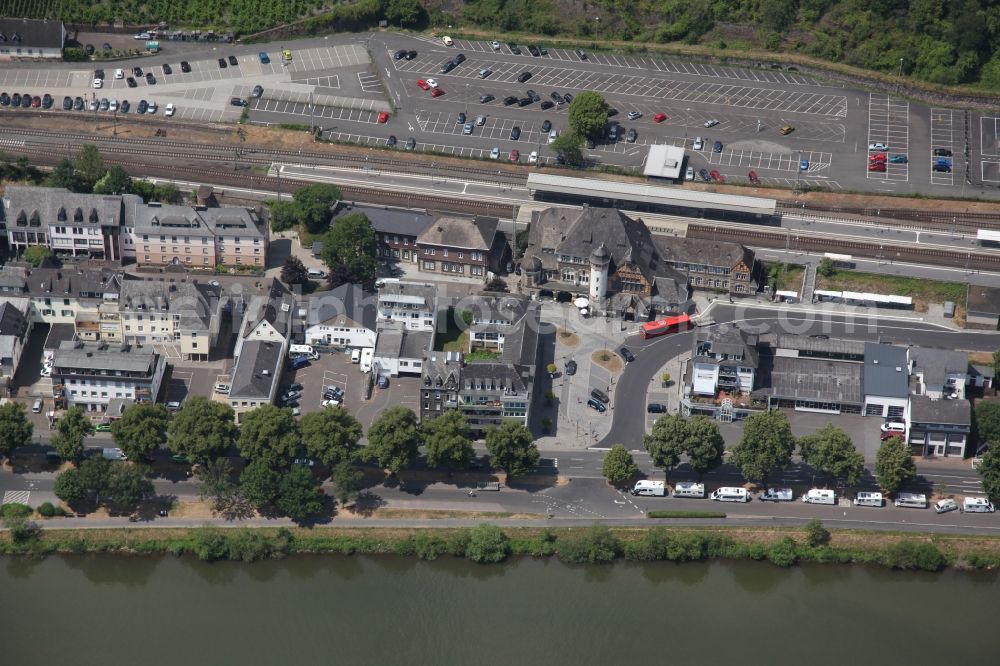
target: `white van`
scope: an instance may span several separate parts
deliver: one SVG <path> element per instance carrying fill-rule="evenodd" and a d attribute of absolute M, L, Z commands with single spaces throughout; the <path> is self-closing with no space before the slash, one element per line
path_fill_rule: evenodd
<path fill-rule="evenodd" d="M 664 481 L 644 480 L 639 480 L 631 490 L 631 494 L 638 496 L 655 496 L 662 497 L 667 495 L 667 490 Z"/>
<path fill-rule="evenodd" d="M 751 498 L 750 494 L 745 488 L 739 487 L 721 487 L 711 493 L 710 499 L 717 501 L 728 502 L 749 502 Z"/>
<path fill-rule="evenodd" d="M 883 497 L 881 493 L 877 492 L 858 492 L 853 503 L 856 506 L 883 507 Z"/>
<path fill-rule="evenodd" d="M 836 495 L 833 490 L 812 488 L 806 494 L 802 496 L 801 501 L 807 503 L 835 505 L 836 503 Z"/>
<path fill-rule="evenodd" d="M 925 509 L 928 505 L 926 495 L 913 493 L 899 493 L 894 501 L 894 506 L 899 507 L 916 508 Z"/>
<path fill-rule="evenodd" d="M 302 355 L 308 356 L 311 360 L 319 360 L 319 355 L 311 345 L 293 344 L 289 346 L 289 356 L 292 357 Z"/>
<path fill-rule="evenodd" d="M 308 277 L 314 279 L 321 279 L 326 277 L 326 273 L 320 269 L 314 268 L 308 268 L 307 273 Z"/>
<path fill-rule="evenodd" d="M 678 482 L 674 488 L 674 497 L 703 498 L 705 497 L 705 491 L 704 484 L 691 482 Z"/>
<path fill-rule="evenodd" d="M 351 357 L 351 362 L 354 364 L 359 364 L 361 359 L 361 350 L 357 348 L 352 350 Z"/>
<path fill-rule="evenodd" d="M 965 497 L 963 504 L 963 510 L 966 512 L 974 512 L 991 513 L 995 511 L 994 505 L 985 497 Z"/>

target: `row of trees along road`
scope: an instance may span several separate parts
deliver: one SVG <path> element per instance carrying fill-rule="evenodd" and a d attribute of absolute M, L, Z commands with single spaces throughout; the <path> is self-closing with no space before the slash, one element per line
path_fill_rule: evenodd
<path fill-rule="evenodd" d="M 58 420 L 52 442 L 60 456 L 76 466 L 57 477 L 56 494 L 72 506 L 113 502 L 118 508 L 151 497 L 152 486 L 139 483 L 148 473 L 143 463 L 157 450 L 165 447 L 195 464 L 203 496 L 211 500 L 216 511 L 228 516 L 248 515 L 254 510 L 282 514 L 303 521 L 323 510 L 320 482 L 308 465 L 294 462 L 308 457 L 330 470 L 339 501 L 349 503 L 361 488 L 361 473 L 356 464 L 368 460 L 393 475 L 411 466 L 424 445 L 428 466 L 453 470 L 466 469 L 474 455 L 465 416 L 452 409 L 419 425 L 414 411 L 397 405 L 382 412 L 367 431 L 368 447 L 360 446 L 364 428 L 357 419 L 342 407 L 327 407 L 296 420 L 289 409 L 268 405 L 247 412 L 239 429 L 232 409 L 226 404 L 195 395 L 172 418 L 161 405 L 139 404 L 128 409 L 111 427 L 112 440 L 130 460 L 107 468 L 104 460 L 84 460 L 84 439 L 95 432 L 91 421 L 80 408 L 71 408 Z M 510 422 L 485 434 L 493 466 L 512 477 L 528 472 L 537 465 L 539 454 L 531 434 L 523 425 Z M 0 405 L 0 445 L 6 454 L 31 441 L 32 429 L 21 404 Z M 237 479 L 227 456 L 234 444 L 247 464 Z"/>
<path fill-rule="evenodd" d="M 746 480 L 767 487 L 770 475 L 789 466 L 796 449 L 802 458 L 827 485 L 856 486 L 861 482 L 865 471 L 863 458 L 848 435 L 841 429 L 829 424 L 812 434 L 797 438 L 793 435 L 786 413 L 775 410 L 752 415 L 744 422 L 741 439 L 730 452 L 730 462 L 738 467 Z M 664 469 L 668 479 L 671 471 L 686 457 L 689 465 L 699 478 L 722 464 L 725 456 L 724 442 L 715 422 L 703 416 L 685 417 L 675 414 L 657 419 L 650 434 L 644 436 L 644 446 L 652 458 L 654 466 Z M 915 476 L 915 466 L 908 448 L 900 438 L 890 438 L 882 444 L 877 454 L 875 472 L 878 484 L 886 492 L 895 492 Z M 605 476 L 614 484 L 627 483 L 638 471 L 624 447 L 615 446 L 605 458 Z"/>

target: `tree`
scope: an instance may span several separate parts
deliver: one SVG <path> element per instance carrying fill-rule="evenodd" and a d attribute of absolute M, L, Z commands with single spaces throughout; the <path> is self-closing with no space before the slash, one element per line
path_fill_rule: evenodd
<path fill-rule="evenodd" d="M 686 419 L 679 414 L 673 414 L 656 419 L 650 433 L 643 436 L 643 445 L 652 458 L 652 462 L 655 467 L 663 468 L 668 479 L 672 469 L 678 465 L 687 441 L 688 432 Z"/>
<path fill-rule="evenodd" d="M 847 433 L 829 423 L 813 434 L 798 438 L 801 458 L 815 470 L 826 477 L 835 479 L 847 486 L 855 486 L 859 483 L 864 472 L 864 458 L 857 450 Z"/>
<path fill-rule="evenodd" d="M 806 526 L 806 542 L 809 547 L 814 548 L 827 544 L 830 539 L 830 532 L 825 528 L 820 520 L 816 519 L 811 519 Z"/>
<path fill-rule="evenodd" d="M 332 208 L 343 197 L 340 191 L 335 185 L 323 184 L 312 184 L 298 188 L 293 195 L 293 199 L 298 207 L 298 214 L 301 222 L 310 233 L 321 233 L 327 230 L 332 216 Z"/>
<path fill-rule="evenodd" d="M 107 171 L 99 151 L 95 145 L 91 144 L 84 144 L 77 156 L 74 165 L 82 186 L 87 191 L 92 191 L 94 185 Z"/>
<path fill-rule="evenodd" d="M 236 493 L 237 489 L 232 480 L 233 468 L 232 463 L 226 458 L 218 458 L 199 465 L 197 471 L 197 476 L 200 483 L 199 488 L 199 494 L 202 499 L 211 500 L 213 511 L 222 512 L 228 507 Z"/>
<path fill-rule="evenodd" d="M 745 422 L 741 439 L 731 452 L 731 461 L 739 467 L 744 477 L 751 482 L 763 484 L 767 489 L 768 476 L 773 470 L 783 468 L 790 464 L 796 442 L 786 415 L 778 410 L 752 414 Z"/>
<path fill-rule="evenodd" d="M 341 463 L 354 461 L 357 457 L 359 442 L 363 433 L 362 425 L 354 416 L 340 406 L 328 406 L 319 411 L 309 413 L 302 417 L 300 426 L 302 441 L 309 456 L 318 460 L 331 469 Z"/>
<path fill-rule="evenodd" d="M 584 160 L 583 149 L 585 138 L 572 131 L 565 131 L 556 138 L 550 146 L 568 165 L 577 166 L 581 166 Z"/>
<path fill-rule="evenodd" d="M 992 353 L 992 362 L 994 377 L 1000 377 L 1000 349 L 998 349 Z"/>
<path fill-rule="evenodd" d="M 422 423 L 420 427 L 420 431 L 426 450 L 427 464 L 432 467 L 444 467 L 450 469 L 465 469 L 474 454 L 465 416 L 458 410 L 446 410 L 441 414 Z"/>
<path fill-rule="evenodd" d="M 409 466 L 417 454 L 420 441 L 420 437 L 416 416 L 411 409 L 399 405 L 387 409 L 373 422 L 368 431 L 367 458 L 376 462 L 381 468 L 386 469 L 395 474 Z"/>
<path fill-rule="evenodd" d="M 142 501 L 150 499 L 156 495 L 152 482 L 147 478 L 145 466 L 129 462 L 122 462 L 111 465 L 108 473 L 107 482 L 106 498 L 108 502 L 120 508 L 133 509 Z"/>
<path fill-rule="evenodd" d="M 293 416 L 291 410 L 268 404 L 256 408 L 244 414 L 237 445 L 241 455 L 251 461 L 262 460 L 276 468 L 287 468 L 299 454 L 301 442 L 301 436 L 298 423 Z"/>
<path fill-rule="evenodd" d="M 115 165 L 110 168 L 105 175 L 96 182 L 93 189 L 94 193 L 101 194 L 113 194 L 118 195 L 131 192 L 132 180 L 129 174 L 122 167 Z"/>
<path fill-rule="evenodd" d="M 329 270 L 327 274 L 327 288 L 332 290 L 344 284 L 348 284 L 352 282 L 353 276 L 345 265 L 337 265 Z"/>
<path fill-rule="evenodd" d="M 80 192 L 84 189 L 73 164 L 70 160 L 64 158 L 54 167 L 45 181 L 45 185 L 49 187 L 59 188 L 63 188 L 72 192 Z"/>
<path fill-rule="evenodd" d="M 272 232 L 280 232 L 293 228 L 300 223 L 300 211 L 296 202 L 282 200 L 269 203 L 269 215 Z"/>
<path fill-rule="evenodd" d="M 37 267 L 49 260 L 54 256 L 52 251 L 47 247 L 43 245 L 34 245 L 28 247 L 24 252 L 23 258 L 34 267 Z"/>
<path fill-rule="evenodd" d="M 385 17 L 389 22 L 398 24 L 401 27 L 418 23 L 424 15 L 424 10 L 419 0 L 388 0 L 385 11 Z"/>
<path fill-rule="evenodd" d="M 568 121 L 571 132 L 582 138 L 589 138 L 595 141 L 602 138 L 608 119 L 609 107 L 601 94 L 593 91 L 584 91 L 575 96 L 570 104 L 568 112 Z"/>
<path fill-rule="evenodd" d="M 622 444 L 616 444 L 604 455 L 602 473 L 609 483 L 619 488 L 626 484 L 638 473 L 639 469 L 632 456 Z"/>
<path fill-rule="evenodd" d="M 331 480 L 334 485 L 336 498 L 342 505 L 346 505 L 354 501 L 357 497 L 362 487 L 363 477 L 361 471 L 357 469 L 354 465 L 348 462 L 341 462 L 332 469 Z"/>
<path fill-rule="evenodd" d="M 280 275 L 282 281 L 289 285 L 297 285 L 306 284 L 309 280 L 307 270 L 302 261 L 294 255 L 290 255 L 283 264 Z"/>
<path fill-rule="evenodd" d="M 982 483 L 984 490 L 989 497 L 995 500 L 1000 499 L 1000 446 L 992 446 L 982 458 L 977 470 L 982 478 Z"/>
<path fill-rule="evenodd" d="M 697 474 L 700 481 L 704 474 L 716 468 L 722 464 L 725 452 L 725 443 L 715 422 L 704 416 L 697 415 L 687 421 L 687 436 L 685 441 L 684 450 L 689 457 L 689 464 Z"/>
<path fill-rule="evenodd" d="M 106 493 L 108 486 L 111 466 L 111 462 L 101 457 L 96 457 L 85 460 L 78 467 L 80 474 L 82 483 L 87 492 L 90 499 L 95 502 L 100 502 L 102 496 Z"/>
<path fill-rule="evenodd" d="M 828 257 L 824 257 L 820 262 L 816 270 L 817 274 L 824 277 L 831 277 L 835 274 L 836 270 L 833 260 Z"/>
<path fill-rule="evenodd" d="M 915 465 L 909 448 L 900 437 L 890 437 L 882 443 L 876 455 L 875 474 L 879 487 L 887 493 L 894 493 L 905 483 L 915 477 L 916 473 Z"/>
<path fill-rule="evenodd" d="M 333 226 L 323 237 L 321 256 L 328 267 L 332 270 L 338 266 L 344 266 L 351 277 L 351 283 L 367 284 L 373 281 L 379 265 L 377 237 L 370 221 L 362 212 L 339 216 Z"/>
<path fill-rule="evenodd" d="M 28 419 L 23 404 L 15 402 L 8 402 L 0 405 L 0 458 L 11 455 L 16 448 L 28 445 L 33 434 L 33 425 Z"/>
<path fill-rule="evenodd" d="M 1000 403 L 996 402 L 979 401 L 976 405 L 974 413 L 975 419 L 975 429 L 980 441 L 984 441 L 991 445 L 991 448 L 1000 448 Z"/>
<path fill-rule="evenodd" d="M 509 293 L 509 288 L 507 282 L 502 278 L 498 276 L 487 282 L 483 290 L 484 292 L 488 292 Z"/>
<path fill-rule="evenodd" d="M 499 563 L 506 559 L 510 552 L 509 538 L 500 527 L 487 523 L 479 523 L 470 530 L 468 543 L 465 554 L 468 559 L 478 563 Z"/>
<path fill-rule="evenodd" d="M 276 505 L 283 513 L 296 522 L 302 522 L 321 512 L 323 507 L 319 481 L 313 475 L 309 468 L 303 465 L 293 465 L 292 468 L 283 473 L 279 486 L 279 490 Z"/>
<path fill-rule="evenodd" d="M 169 416 L 163 405 L 145 404 L 135 404 L 125 411 L 121 418 L 114 421 L 111 426 L 111 432 L 114 442 L 127 456 L 130 460 L 138 461 L 146 458 L 152 453 L 166 444 Z"/>
<path fill-rule="evenodd" d="M 492 467 L 504 470 L 508 478 L 525 474 L 534 468 L 540 459 L 540 455 L 533 439 L 531 432 L 522 424 L 512 421 L 508 421 L 501 424 L 499 428 L 494 427 L 486 431 L 485 442 L 490 455 Z"/>
<path fill-rule="evenodd" d="M 214 401 L 202 396 L 193 396 L 186 400 L 182 409 L 173 416 L 168 427 L 170 449 L 176 454 L 185 456 L 195 462 L 202 462 L 225 454 L 233 442 L 236 432 L 234 412 L 230 406 L 222 402 Z"/>
<path fill-rule="evenodd" d="M 275 503 L 280 490 L 281 474 L 269 465 L 266 461 L 258 460 L 249 463 L 244 469 L 240 477 L 240 493 L 258 509 Z"/>
<path fill-rule="evenodd" d="M 80 505 L 88 499 L 89 495 L 88 489 L 84 483 L 80 469 L 75 468 L 71 468 L 62 472 L 56 477 L 54 485 L 54 492 L 57 497 L 72 507 Z"/>
<path fill-rule="evenodd" d="M 84 439 L 94 433 L 94 426 L 81 408 L 77 407 L 70 407 L 56 423 L 56 432 L 52 438 L 52 442 L 57 452 L 63 460 L 77 461 L 82 458 L 85 450 Z"/>

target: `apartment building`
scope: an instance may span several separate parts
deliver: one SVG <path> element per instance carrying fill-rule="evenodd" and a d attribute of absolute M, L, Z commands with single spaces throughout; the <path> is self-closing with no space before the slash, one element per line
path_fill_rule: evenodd
<path fill-rule="evenodd" d="M 0 300 L 0 388 L 8 388 L 18 367 L 23 349 L 31 329 L 31 324 L 28 318 L 29 302 L 28 298 L 11 298 L 5 297 Z"/>
<path fill-rule="evenodd" d="M 385 207 L 360 205 L 346 202 L 339 202 L 335 207 L 332 225 L 336 224 L 338 219 L 346 215 L 363 214 L 369 219 L 375 232 L 379 246 L 379 256 L 386 261 L 409 263 L 416 263 L 418 255 L 417 248 L 417 239 L 434 219 L 432 214 L 413 210 Z"/>
<path fill-rule="evenodd" d="M 499 229 L 499 219 L 478 216 L 470 218 L 448 214 L 436 213 L 433 220 L 417 238 L 417 259 L 419 271 L 464 276 L 485 279 L 488 272 L 499 273 L 511 257 L 511 251 L 504 234 Z"/>
<path fill-rule="evenodd" d="M 208 360 L 210 352 L 216 343 L 221 321 L 221 303 L 218 289 L 211 285 L 181 278 L 127 279 L 123 280 L 119 308 L 123 338 L 127 343 L 142 347 L 148 344 L 172 344 L 178 347 L 181 357 L 187 360 Z"/>
<path fill-rule="evenodd" d="M 317 346 L 325 346 L 349 348 L 375 348 L 377 314 L 374 294 L 364 292 L 360 286 L 352 284 L 344 284 L 331 291 L 310 297 L 304 337 L 306 344 Z"/>
<path fill-rule="evenodd" d="M 68 407 L 78 406 L 86 411 L 105 412 L 112 399 L 129 399 L 138 402 L 153 402 L 158 395 L 166 365 L 164 357 L 149 348 L 138 348 L 128 345 L 111 345 L 107 343 L 89 343 L 64 341 L 53 354 L 52 382 L 54 387 L 62 387 L 62 397 Z"/>
<path fill-rule="evenodd" d="M 670 267 L 686 277 L 690 286 L 695 289 L 727 293 L 733 296 L 748 296 L 756 293 L 758 272 L 754 251 L 736 243 L 705 239 L 692 238 L 658 237 L 656 241 L 663 261 Z"/>
<path fill-rule="evenodd" d="M 437 304 L 437 288 L 429 285 L 406 282 L 385 283 L 378 293 L 377 310 L 379 323 L 399 322 L 409 330 L 422 331 L 431 331 L 435 328 Z"/>

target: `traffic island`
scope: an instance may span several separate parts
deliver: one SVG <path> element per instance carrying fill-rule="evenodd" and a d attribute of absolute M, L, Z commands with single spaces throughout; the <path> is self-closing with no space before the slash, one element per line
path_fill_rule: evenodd
<path fill-rule="evenodd" d="M 621 372 L 624 366 L 621 358 L 613 351 L 606 349 L 600 349 L 592 353 L 592 361 L 597 365 L 607 370 L 612 373 L 616 373 Z"/>

